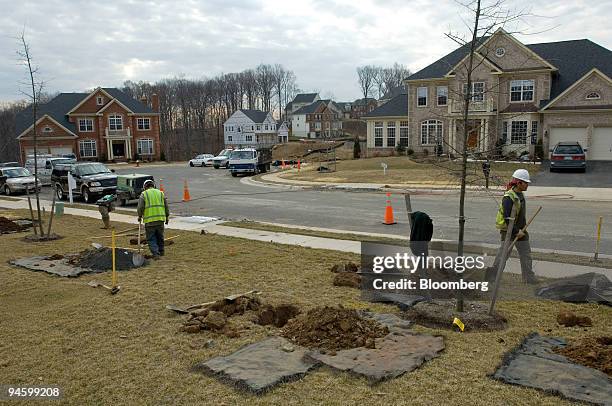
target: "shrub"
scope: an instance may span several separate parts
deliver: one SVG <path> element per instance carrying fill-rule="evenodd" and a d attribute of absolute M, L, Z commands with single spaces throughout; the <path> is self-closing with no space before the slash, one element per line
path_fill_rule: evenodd
<path fill-rule="evenodd" d="M 161 161 L 165 161 L 166 160 L 165 153 L 163 150 L 160 153 L 160 159 Z"/>
<path fill-rule="evenodd" d="M 414 150 L 412 148 L 408 148 L 407 151 L 407 155 L 410 156 L 414 155 Z"/>
<path fill-rule="evenodd" d="M 405 147 L 403 145 L 399 144 L 395 147 L 395 151 L 399 154 L 401 155 L 404 154 L 405 150 Z"/>
<path fill-rule="evenodd" d="M 424 156 L 428 156 L 429 154 L 429 150 L 426 148 L 424 148 L 422 152 Z"/>
<path fill-rule="evenodd" d="M 537 142 L 534 150 L 535 156 L 538 159 L 543 159 L 543 154 L 544 156 L 543 150 L 543 146 L 542 139 L 539 139 Z"/>
<path fill-rule="evenodd" d="M 353 156 L 354 159 L 359 159 L 361 156 L 361 151 L 360 142 L 358 137 L 355 137 L 354 141 Z"/>

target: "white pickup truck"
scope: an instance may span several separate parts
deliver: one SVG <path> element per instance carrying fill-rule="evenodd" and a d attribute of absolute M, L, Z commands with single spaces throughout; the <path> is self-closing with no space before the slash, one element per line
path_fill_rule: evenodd
<path fill-rule="evenodd" d="M 212 159 L 212 164 L 215 169 L 219 169 L 221 167 L 229 168 L 229 157 L 231 153 L 232 149 L 223 149 L 217 156 Z"/>
<path fill-rule="evenodd" d="M 254 174 L 262 173 L 270 170 L 270 167 L 272 159 L 272 153 L 270 148 L 244 148 L 232 151 L 229 161 L 229 168 L 231 173 L 235 178 L 239 173 Z"/>

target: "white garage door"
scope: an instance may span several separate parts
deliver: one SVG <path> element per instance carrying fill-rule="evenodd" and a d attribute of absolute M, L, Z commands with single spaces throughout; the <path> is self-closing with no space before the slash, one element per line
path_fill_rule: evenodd
<path fill-rule="evenodd" d="M 612 127 L 595 127 L 593 130 L 592 143 L 589 149 L 587 154 L 587 158 L 593 160 L 612 160 Z"/>
<path fill-rule="evenodd" d="M 583 148 L 587 148 L 587 128 L 551 128 L 550 134 L 549 145 L 549 149 L 553 149 L 555 145 L 559 142 L 579 142 Z"/>
<path fill-rule="evenodd" d="M 64 146 L 60 147 L 51 147 L 50 149 L 50 153 L 55 156 L 60 156 L 65 154 L 69 154 L 73 153 L 73 151 L 72 147 L 68 146 Z"/>

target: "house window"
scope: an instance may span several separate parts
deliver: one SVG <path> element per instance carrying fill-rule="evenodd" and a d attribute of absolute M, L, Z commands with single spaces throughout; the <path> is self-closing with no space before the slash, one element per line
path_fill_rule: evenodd
<path fill-rule="evenodd" d="M 83 158 L 92 158 L 97 157 L 96 142 L 95 140 L 90 139 L 86 139 L 84 140 L 80 140 L 79 143 L 79 149 L 80 157 Z"/>
<path fill-rule="evenodd" d="M 503 121 L 502 124 L 502 140 L 503 144 L 506 144 L 508 139 L 508 123 L 507 121 Z"/>
<path fill-rule="evenodd" d="M 427 120 L 421 123 L 421 145 L 433 145 L 442 143 L 443 129 L 443 123 L 438 120 Z"/>
<path fill-rule="evenodd" d="M 228 138 L 228 142 L 232 142 L 233 140 L 233 139 L 232 135 L 228 135 L 227 140 Z"/>
<path fill-rule="evenodd" d="M 269 128 L 268 124 L 266 124 L 264 128 L 266 129 L 264 130 L 268 130 Z"/>
<path fill-rule="evenodd" d="M 526 121 L 512 121 L 511 126 L 511 144 L 525 145 L 527 140 L 528 122 Z"/>
<path fill-rule="evenodd" d="M 257 125 L 256 127 L 257 131 L 260 131 L 261 129 L 261 125 Z M 266 128 L 267 131 L 267 125 L 265 126 Z"/>
<path fill-rule="evenodd" d="M 396 131 L 395 124 L 397 124 L 393 121 L 391 122 L 387 122 L 387 147 L 394 147 L 395 145 Z"/>
<path fill-rule="evenodd" d="M 82 132 L 93 132 L 93 119 L 86 118 L 84 119 L 80 119 L 78 120 L 79 126 L 79 131 Z"/>
<path fill-rule="evenodd" d="M 426 87 L 420 87 L 418 88 L 417 89 L 417 106 L 427 106 L 427 92 L 428 88 Z"/>
<path fill-rule="evenodd" d="M 533 145 L 537 144 L 538 132 L 538 128 L 539 122 L 537 121 L 532 121 L 531 124 L 531 144 Z"/>
<path fill-rule="evenodd" d="M 53 132 L 53 129 L 51 127 L 47 126 L 46 125 L 43 129 L 44 134 L 45 133 L 49 133 Z"/>
<path fill-rule="evenodd" d="M 484 82 L 472 82 L 471 85 L 470 100 L 473 102 L 483 102 L 484 100 Z M 468 93 L 467 92 L 467 84 L 464 84 L 464 94 Z"/>
<path fill-rule="evenodd" d="M 409 145 L 409 122 L 407 121 L 400 121 L 399 136 L 399 145 L 406 147 Z"/>
<path fill-rule="evenodd" d="M 506 52 L 506 50 L 502 47 L 497 47 L 495 51 L 495 55 L 500 58 L 504 56 Z"/>
<path fill-rule="evenodd" d="M 382 147 L 383 145 L 383 122 L 375 122 L 374 127 L 374 146 L 377 147 Z"/>
<path fill-rule="evenodd" d="M 108 119 L 109 125 L 109 129 L 112 130 L 121 130 L 123 129 L 122 116 L 120 115 L 110 115 Z"/>
<path fill-rule="evenodd" d="M 104 98 L 102 96 L 98 96 L 97 98 L 96 96 L 96 103 L 99 107 L 100 106 L 104 104 Z"/>
<path fill-rule="evenodd" d="M 150 118 L 137 118 L 137 129 L 140 130 L 150 130 Z"/>
<path fill-rule="evenodd" d="M 509 99 L 513 102 L 526 101 L 533 101 L 534 97 L 534 80 L 512 80 L 510 83 L 510 92 L 511 98 Z"/>
<path fill-rule="evenodd" d="M 596 100 L 601 98 L 599 94 L 600 93 L 594 92 L 590 92 L 586 97 L 587 100 Z"/>
<path fill-rule="evenodd" d="M 437 88 L 437 105 L 440 106 L 445 106 L 447 105 L 448 93 L 448 87 L 446 86 L 440 86 L 438 87 Z"/>
<path fill-rule="evenodd" d="M 137 153 L 140 155 L 152 155 L 153 153 L 153 140 L 151 139 L 138 139 L 137 142 Z"/>
<path fill-rule="evenodd" d="M 241 132 L 242 128 L 243 127 L 239 126 L 237 128 L 237 132 Z"/>
<path fill-rule="evenodd" d="M 253 140 L 253 135 L 251 134 L 247 134 L 245 137 L 246 142 L 252 142 Z"/>

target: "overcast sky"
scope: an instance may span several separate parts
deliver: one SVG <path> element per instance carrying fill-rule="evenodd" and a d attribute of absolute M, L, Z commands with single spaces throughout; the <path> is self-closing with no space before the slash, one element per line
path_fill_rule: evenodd
<path fill-rule="evenodd" d="M 461 20 L 466 11 L 454 0 L 265 0 L 135 1 L 106 0 L 93 2 L 69 0 L 24 1 L 0 0 L 0 101 L 21 99 L 20 90 L 26 89 L 20 82 L 26 79 L 24 67 L 18 65 L 17 51 L 20 43 L 15 39 L 24 29 L 41 78 L 47 82 L 47 91 L 73 92 L 99 86 L 108 87 L 119 86 L 127 79 L 151 81 L 181 75 L 190 78 L 212 77 L 223 72 L 237 72 L 264 63 L 279 63 L 295 72 L 299 87 L 305 91 L 319 91 L 322 97 L 334 96 L 336 100 L 353 100 L 360 97 L 355 67 L 366 64 L 389 65 L 399 61 L 415 72 L 452 50 L 456 45 L 443 35 L 450 31 L 467 32 Z M 531 35 L 516 35 L 524 44 L 586 38 L 612 50 L 612 0 L 507 0 L 507 6 L 522 10 L 528 4 L 532 14 L 546 17 L 528 17 L 519 28 Z"/>

